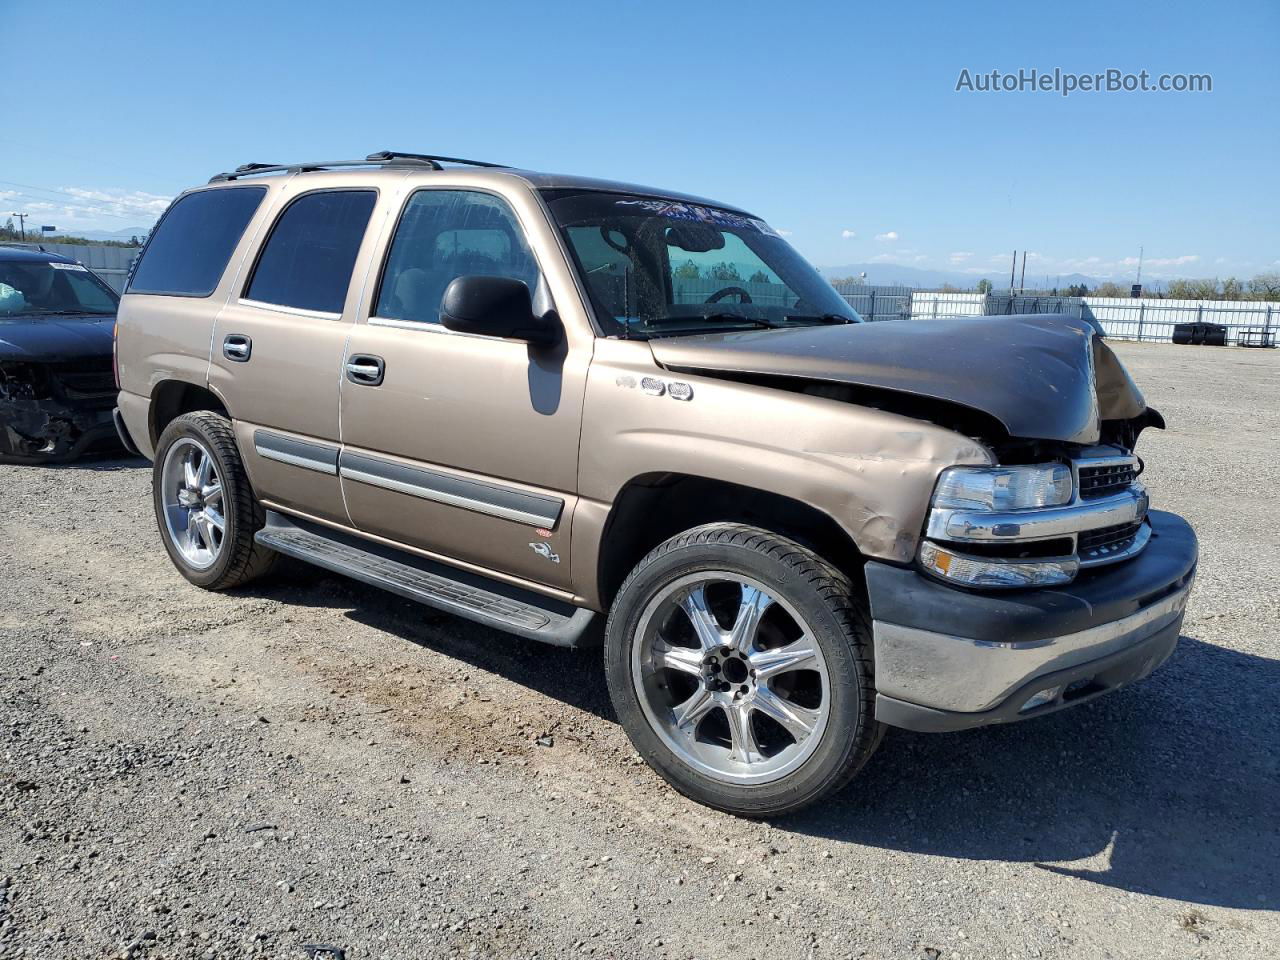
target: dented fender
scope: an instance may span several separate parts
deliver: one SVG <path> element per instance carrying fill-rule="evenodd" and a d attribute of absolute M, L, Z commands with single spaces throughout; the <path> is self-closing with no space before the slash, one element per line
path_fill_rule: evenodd
<path fill-rule="evenodd" d="M 582 537 L 583 560 L 597 556 L 607 511 L 630 481 L 639 476 L 667 472 L 723 481 L 785 495 L 823 512 L 844 530 L 864 555 L 901 563 L 912 560 L 931 494 L 941 469 L 958 464 L 987 464 L 995 461 L 986 447 L 952 430 L 905 416 L 800 393 L 772 391 L 702 375 L 660 376 L 646 343 L 598 340 L 585 397 L 579 476 L 580 494 L 600 507 L 581 509 L 574 522 L 575 557 Z M 689 400 L 648 392 L 640 384 L 645 377 L 689 384 Z"/>

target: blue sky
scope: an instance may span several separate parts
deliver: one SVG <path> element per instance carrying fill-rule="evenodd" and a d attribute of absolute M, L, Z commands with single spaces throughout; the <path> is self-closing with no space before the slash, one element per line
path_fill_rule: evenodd
<path fill-rule="evenodd" d="M 172 194 L 242 162 L 356 157 L 383 148 L 437 152 L 669 187 L 740 204 L 766 218 L 819 266 L 871 261 L 1002 275 L 1014 248 L 1031 250 L 1027 277 L 1079 272 L 1127 279 L 1140 245 L 1146 248 L 1145 276 L 1244 276 L 1280 268 L 1280 56 L 1280 5 L 1274 2 L 1009 4 L 1003 3 L 549 3 L 340 3 L 209 5 L 0 0 L 0 103 L 0 206 L 69 229 L 116 229 L 149 223 Z M 1212 93 L 956 93 L 959 74 L 1056 68 L 1076 72 L 1210 73 Z"/>

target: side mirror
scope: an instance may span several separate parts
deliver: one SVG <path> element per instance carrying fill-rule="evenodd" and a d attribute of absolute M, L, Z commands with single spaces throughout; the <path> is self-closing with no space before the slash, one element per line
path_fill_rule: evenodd
<path fill-rule="evenodd" d="M 521 340 L 540 345 L 553 344 L 560 338 L 560 331 L 553 312 L 539 317 L 534 311 L 532 293 L 524 282 L 507 276 L 469 275 L 455 278 L 447 287 L 441 301 L 440 314 L 444 327 L 458 332 Z"/>

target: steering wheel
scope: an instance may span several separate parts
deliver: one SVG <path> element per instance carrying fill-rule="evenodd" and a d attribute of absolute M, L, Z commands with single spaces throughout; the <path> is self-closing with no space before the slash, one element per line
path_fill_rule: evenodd
<path fill-rule="evenodd" d="M 740 304 L 749 304 L 753 302 L 750 293 L 745 289 L 739 286 L 727 286 L 714 293 L 703 302 L 709 304 L 717 303 L 723 298 L 727 296 L 738 295 Z"/>

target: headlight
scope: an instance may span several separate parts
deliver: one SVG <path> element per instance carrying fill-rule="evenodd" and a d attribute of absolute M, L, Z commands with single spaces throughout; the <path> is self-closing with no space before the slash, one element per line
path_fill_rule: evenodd
<path fill-rule="evenodd" d="M 1026 560 L 976 557 L 957 553 L 930 541 L 923 541 L 920 547 L 919 559 L 923 568 L 937 577 L 966 586 L 989 588 L 1008 588 L 1049 586 L 1069 583 L 1075 578 L 1080 565 L 1075 557 Z"/>
<path fill-rule="evenodd" d="M 1041 464 L 1037 465 L 997 467 L 951 467 L 942 472 L 934 493 L 933 506 L 937 508 L 1000 512 L 1065 505 L 1072 501 L 1073 492 L 1071 468 L 1063 464 Z"/>

